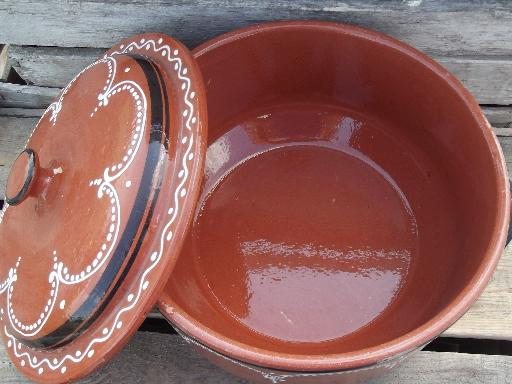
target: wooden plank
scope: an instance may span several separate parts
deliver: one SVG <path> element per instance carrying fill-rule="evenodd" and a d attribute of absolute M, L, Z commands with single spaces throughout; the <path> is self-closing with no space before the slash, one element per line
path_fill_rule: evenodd
<path fill-rule="evenodd" d="M 45 109 L 38 109 L 16 108 L 4 108 L 0 107 L 0 117 L 21 117 L 19 118 L 28 117 L 35 117 L 40 118 L 44 112 Z"/>
<path fill-rule="evenodd" d="M 409 383 L 440 383 L 444 384 L 463 383 L 469 384 L 484 383 L 509 383 L 512 376 L 512 356 L 451 353 L 427 352 L 419 352 L 404 362 L 404 364 L 382 377 L 372 381 L 369 383 L 376 384 Z"/>
<path fill-rule="evenodd" d="M 387 33 L 427 52 L 443 55 L 508 55 L 512 53 L 512 39 L 508 38 L 512 30 L 512 6 L 500 0 L 480 0 L 469 2 L 439 0 L 435 2 L 394 0 L 384 2 L 378 1 L 348 0 L 342 3 L 335 0 L 325 0 L 318 2 L 307 0 L 246 0 L 241 2 L 214 0 L 198 0 L 191 2 L 172 0 L 128 0 L 112 2 L 103 0 L 77 2 L 53 0 L 18 0 L 14 2 L 0 2 L 0 41 L 20 45 L 62 46 L 73 47 L 108 47 L 122 39 L 135 34 L 151 31 L 167 33 L 192 46 L 221 33 L 257 22 L 282 19 L 312 19 L 345 22 Z"/>
<path fill-rule="evenodd" d="M 0 117 L 0 199 L 4 197 L 5 185 L 9 172 L 10 166 L 18 154 L 23 149 L 30 134 L 38 120 L 38 118 L 22 118 Z"/>
<path fill-rule="evenodd" d="M 512 139 L 511 137 L 503 136 L 499 136 L 498 139 L 502 148 L 505 158 L 507 164 L 507 168 L 508 170 L 512 170 Z"/>
<path fill-rule="evenodd" d="M 482 108 L 487 118 L 493 127 L 506 128 L 512 128 L 512 107 L 490 107 L 486 106 Z"/>
<path fill-rule="evenodd" d="M 104 49 L 85 48 L 43 47 L 9 46 L 9 63 L 28 84 L 50 87 L 64 87 L 74 76 L 104 53 Z M 449 57 L 435 57 L 435 59 L 456 75 L 473 94 L 481 104 L 501 104 L 505 105 L 512 104 L 512 59 L 495 59 L 481 58 L 477 59 Z"/>
<path fill-rule="evenodd" d="M 8 55 L 7 53 L 9 45 L 1 45 L 0 43 L 0 82 L 5 82 L 7 79 L 9 73 L 10 67 L 8 63 Z"/>
<path fill-rule="evenodd" d="M 186 342 L 176 335 L 170 335 L 139 331 L 123 350 L 109 363 L 91 376 L 80 381 L 80 383 L 156 383 L 160 382 L 182 384 L 203 382 L 208 383 L 248 383 L 218 368 L 194 352 Z M 415 354 L 398 367 L 389 373 L 371 381 L 372 384 L 429 383 L 447 384 L 460 383 L 472 384 L 489 383 L 505 383 L 512 375 L 512 356 L 427 352 L 422 351 Z M 22 384 L 30 382 L 20 375 L 9 361 L 3 343 L 0 347 L 0 383 Z"/>
<path fill-rule="evenodd" d="M 480 104 L 498 104 L 505 105 L 512 104 L 512 60 L 480 59 L 437 57 L 436 60 L 454 74 L 473 94 Z"/>
<path fill-rule="evenodd" d="M 8 53 L 9 61 L 10 64 L 27 84 L 34 84 L 39 86 L 52 87 L 64 87 L 74 76 L 104 53 L 105 49 L 85 48 L 38 47 L 15 46 L 11 46 Z"/>
<path fill-rule="evenodd" d="M 491 281 L 483 293 L 477 301 L 464 316 L 448 329 L 441 336 L 454 337 L 507 340 L 512 340 L 512 245 L 506 248 L 495 273 Z M 512 140 L 507 139 L 506 147 L 509 154 L 509 162 L 512 148 Z"/>
<path fill-rule="evenodd" d="M 22 85 L 7 83 L 0 83 L 0 107 L 25 108 L 46 108 L 60 92 L 60 88 L 55 88 L 41 87 L 26 85 Z"/>
<path fill-rule="evenodd" d="M 503 256 L 493 278 L 481 297 L 475 304 L 461 319 L 445 332 L 443 336 L 464 337 L 471 337 L 489 339 L 497 339 L 512 340 L 512 289 L 512 246 L 509 246 Z M 31 117 L 22 118 L 6 117 L 0 117 L 0 192 L 2 197 L 8 173 L 8 169 L 11 163 L 24 146 L 26 141 L 38 119 Z M 512 170 L 512 136 L 498 137 L 504 152 L 508 168 Z M 160 315 L 152 313 L 151 317 L 161 317 Z"/>
<path fill-rule="evenodd" d="M 503 128 L 495 127 L 494 130 L 495 133 L 498 137 L 503 136 L 512 136 L 512 128 Z"/>

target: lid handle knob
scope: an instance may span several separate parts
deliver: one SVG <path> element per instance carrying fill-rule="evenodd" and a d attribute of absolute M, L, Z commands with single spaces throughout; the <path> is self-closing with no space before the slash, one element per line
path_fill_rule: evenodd
<path fill-rule="evenodd" d="M 32 185 L 36 171 L 36 158 L 35 153 L 31 148 L 27 148 L 20 153 L 12 165 L 7 182 L 5 193 L 6 202 L 10 205 L 17 205 L 25 200 Z"/>

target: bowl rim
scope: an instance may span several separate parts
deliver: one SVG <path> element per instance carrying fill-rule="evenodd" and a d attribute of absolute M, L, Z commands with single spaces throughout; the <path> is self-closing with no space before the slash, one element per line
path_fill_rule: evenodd
<path fill-rule="evenodd" d="M 253 25 L 223 34 L 205 42 L 192 50 L 194 59 L 218 47 L 255 34 L 287 29 L 304 30 L 342 34 L 364 39 L 386 46 L 417 61 L 442 78 L 458 95 L 468 108 L 480 129 L 493 161 L 493 169 L 498 187 L 496 213 L 493 232 L 483 258 L 470 281 L 454 299 L 434 317 L 416 329 L 383 344 L 359 350 L 336 354 L 311 355 L 284 353 L 255 347 L 224 336 L 191 317 L 172 301 L 166 292 L 161 293 L 158 303 L 159 309 L 169 321 L 188 337 L 227 358 L 266 368 L 296 372 L 312 372 L 333 371 L 357 369 L 397 358 L 424 345 L 447 329 L 465 313 L 484 290 L 493 274 L 504 249 L 510 214 L 510 194 L 505 161 L 502 150 L 488 122 L 475 99 L 456 77 L 439 64 L 422 52 L 391 37 L 351 25 L 321 21 L 276 21 Z"/>

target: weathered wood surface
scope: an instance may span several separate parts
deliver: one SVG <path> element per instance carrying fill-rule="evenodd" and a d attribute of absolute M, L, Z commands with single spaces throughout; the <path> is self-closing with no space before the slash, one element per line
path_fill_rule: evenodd
<path fill-rule="evenodd" d="M 38 47 L 15 46 L 11 45 L 8 50 L 8 57 L 9 63 L 28 84 L 50 87 L 64 87 L 74 76 L 104 53 L 105 49 L 86 48 Z M 480 104 L 494 104 L 505 105 L 512 104 L 512 59 L 493 59 L 483 58 L 475 59 L 448 57 L 433 57 L 459 78 L 464 84 L 475 96 Z"/>
<path fill-rule="evenodd" d="M 0 107 L 27 108 L 46 108 L 60 92 L 60 88 L 39 87 L 35 86 L 6 83 L 0 83 Z"/>
<path fill-rule="evenodd" d="M 23 148 L 33 128 L 39 119 L 35 118 L 14 118 L 0 117 L 0 195 L 0 199 L 4 198 L 5 185 L 8 175 L 10 166 L 16 157 Z"/>
<path fill-rule="evenodd" d="M 486 116 L 489 121 L 494 127 L 505 128 L 512 128 L 512 107 L 483 107 L 483 110 Z"/>
<path fill-rule="evenodd" d="M 8 45 L 4 45 L 0 44 L 0 82 L 3 82 L 7 80 L 10 65 L 8 63 Z"/>
<path fill-rule="evenodd" d="M 247 383 L 214 366 L 206 360 L 198 355 L 179 336 L 146 332 L 138 332 L 122 352 L 104 367 L 79 383 L 124 383 L 128 384 L 143 383 L 169 383 L 173 384 L 202 383 L 216 384 L 229 383 Z M 371 381 L 369 384 L 432 383 L 444 384 L 463 383 L 467 384 L 496 383 L 507 383 L 512 375 L 512 356 L 505 356 L 453 353 L 422 352 L 414 355 L 400 366 L 384 376 Z M 30 382 L 19 374 L 11 363 L 2 344 L 0 348 L 0 383 L 22 384 Z"/>
<path fill-rule="evenodd" d="M 512 104 L 512 60 L 502 60 L 453 58 L 441 57 L 436 59 L 445 67 L 458 77 L 461 81 L 473 94 L 480 104 L 500 104 L 505 105 Z"/>
<path fill-rule="evenodd" d="M 512 340 L 512 245 L 506 248 L 495 273 L 491 281 L 483 293 L 477 301 L 464 316 L 448 329 L 441 336 L 485 339 Z M 508 152 L 512 151 L 512 141 L 507 140 L 506 145 Z"/>
<path fill-rule="evenodd" d="M 17 108 L 6 108 L 0 107 L 0 117 L 21 117 L 19 118 L 28 117 L 37 117 L 37 118 L 41 117 L 44 112 L 45 109 L 39 109 Z"/>
<path fill-rule="evenodd" d="M 177 0 L 124 0 L 113 2 L 102 0 L 69 1 L 49 0 L 18 0 L 0 3 L 0 189 L 2 198 L 9 165 L 21 149 L 43 110 L 74 75 L 100 55 L 106 48 L 126 37 L 152 31 L 170 34 L 191 47 L 221 33 L 257 22 L 284 19 L 311 19 L 345 22 L 389 34 L 429 54 L 456 75 L 482 104 L 500 105 L 500 107 L 484 106 L 484 112 L 498 135 L 510 169 L 512 169 L 512 30 L 512 5 L 504 0 L 451 1 L 403 0 L 377 1 L 349 0 L 342 2 L 334 0 L 246 0 L 242 2 L 227 0 L 199 0 L 192 2 Z M 118 357 L 83 383 L 136 383 L 155 382 L 184 383 L 244 383 L 198 357 L 178 336 L 139 332 Z M 420 352 L 395 371 L 373 383 L 503 383 L 512 382 L 512 357 L 448 353 Z M 491 282 L 475 305 L 457 322 L 445 332 L 444 336 L 486 339 L 512 340 L 512 247 L 508 247 Z M 26 383 L 9 361 L 4 348 L 0 342 L 0 383 Z M 4 84 L 11 65 L 31 86 Z M 2 49 L 2 44 L 9 44 L 8 49 Z"/>
<path fill-rule="evenodd" d="M 74 76 L 104 53 L 106 49 L 88 48 L 37 47 L 17 46 L 10 45 L 7 54 L 9 63 L 27 84 L 34 84 L 39 86 L 52 87 L 64 87 Z"/>
<path fill-rule="evenodd" d="M 479 300 L 460 320 L 444 333 L 445 336 L 464 337 L 472 337 L 486 339 L 495 339 L 512 340 L 512 247 L 508 247 L 491 282 Z M 9 117 L 0 117 L 0 191 L 3 191 L 8 173 L 8 169 L 11 163 L 22 149 L 32 129 L 37 122 L 38 118 L 30 117 L 21 118 Z M 512 170 L 512 136 L 504 136 L 499 139 L 505 155 L 508 167 Z"/>
<path fill-rule="evenodd" d="M 193 2 L 173 0 L 128 0 L 112 2 L 103 1 L 18 0 L 0 3 L 0 43 L 27 45 L 80 47 L 108 47 L 122 39 L 135 34 L 151 31 L 168 33 L 192 47 L 220 33 L 257 22 L 280 19 L 316 19 L 351 23 L 392 35 L 430 53 L 441 55 L 481 55 L 483 50 L 487 55 L 508 55 L 512 53 L 512 41 L 510 37 L 512 25 L 512 8 L 503 0 L 481 0 L 469 2 L 445 0 L 433 1 L 409 1 L 395 0 L 383 2 L 379 1 L 348 0 L 342 3 L 334 0 L 315 1 L 309 0 L 246 0 L 242 2 L 230 1 L 197 0 Z"/>

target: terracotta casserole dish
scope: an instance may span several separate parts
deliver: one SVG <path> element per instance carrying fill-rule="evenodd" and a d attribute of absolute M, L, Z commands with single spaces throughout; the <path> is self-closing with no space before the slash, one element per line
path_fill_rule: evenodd
<path fill-rule="evenodd" d="M 0 334 L 13 364 L 30 379 L 46 383 L 65 383 L 87 375 L 113 357 L 137 330 L 154 303 L 187 341 L 221 367 L 252 381 L 311 383 L 349 382 L 369 378 L 392 367 L 444 331 L 468 309 L 488 283 L 504 247 L 510 212 L 509 190 L 504 159 L 495 137 L 473 97 L 450 73 L 423 54 L 391 38 L 351 26 L 318 22 L 279 22 L 250 27 L 215 38 L 190 52 L 184 45 L 163 34 L 145 34 L 121 41 L 77 75 L 44 113 L 11 170 L 0 215 Z"/>
<path fill-rule="evenodd" d="M 192 225 L 181 254 L 160 301 L 160 310 L 185 337 L 220 365 L 251 380 L 312 382 L 363 379 L 391 366 L 444 331 L 466 311 L 485 287 L 503 250 L 509 217 L 509 193 L 504 160 L 499 145 L 473 97 L 448 71 L 415 49 L 388 37 L 351 26 L 316 22 L 281 22 L 249 27 L 211 40 L 192 51 L 205 81 L 209 123 L 208 147 L 202 189 Z"/>

